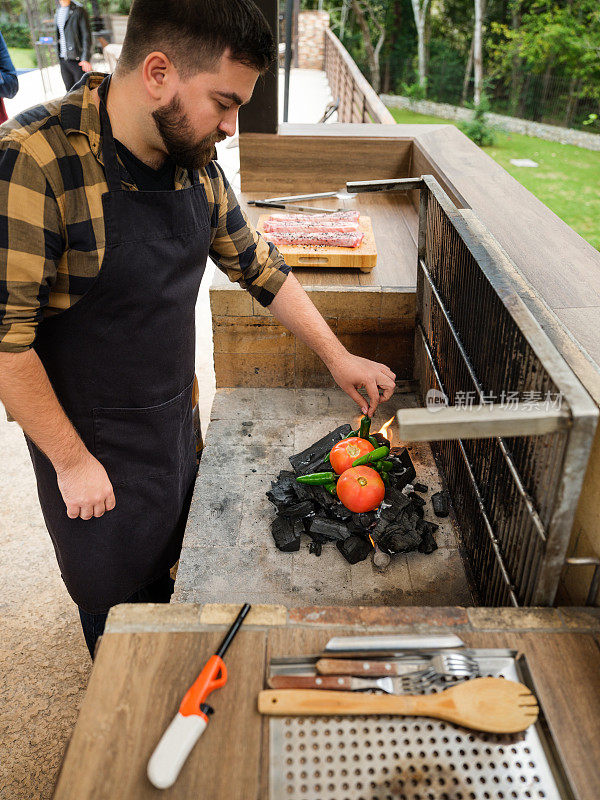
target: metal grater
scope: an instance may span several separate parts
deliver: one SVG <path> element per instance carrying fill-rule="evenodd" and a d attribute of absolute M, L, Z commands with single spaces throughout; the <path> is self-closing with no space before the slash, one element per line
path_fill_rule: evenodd
<path fill-rule="evenodd" d="M 270 719 L 270 799 L 276 800 L 574 800 L 575 796 L 569 785 L 541 711 L 537 724 L 520 735 L 498 735 L 475 732 L 440 721 L 421 717 L 364 716 L 358 717 L 274 717 Z M 524 658 L 515 659 L 515 652 L 507 650 L 469 650 L 479 663 L 481 675 L 503 676 L 523 683 L 534 689 Z M 303 660 L 281 659 L 271 665 L 271 674 L 314 674 L 315 657 Z"/>

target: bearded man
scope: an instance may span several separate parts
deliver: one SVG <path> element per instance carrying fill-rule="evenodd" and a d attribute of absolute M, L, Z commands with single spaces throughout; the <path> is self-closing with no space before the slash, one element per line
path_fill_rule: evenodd
<path fill-rule="evenodd" d="M 111 606 L 123 602 L 169 602 L 173 584 L 168 572 L 178 559 L 197 466 L 193 419 L 196 298 L 208 256 L 322 358 L 341 387 L 369 414 L 393 392 L 395 376 L 387 367 L 350 354 L 335 337 L 273 245 L 260 236 L 246 220 L 216 158 L 215 143 L 235 133 L 238 109 L 250 100 L 256 81 L 277 56 L 267 21 L 252 0 L 134 0 L 119 64 L 112 77 L 90 72 L 65 98 L 28 110 L 0 128 L 0 400 L 25 433 L 36 476 L 40 502 L 64 582 L 79 611 L 85 637 L 91 654 Z M 368 389 L 369 404 L 357 391 L 362 385 Z"/>

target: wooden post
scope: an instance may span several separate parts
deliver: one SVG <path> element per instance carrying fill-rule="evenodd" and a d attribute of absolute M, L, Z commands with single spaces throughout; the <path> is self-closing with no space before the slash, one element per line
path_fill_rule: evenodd
<path fill-rule="evenodd" d="M 258 79 L 251 101 L 240 109 L 239 116 L 239 133 L 265 133 L 276 134 L 278 130 L 278 60 L 276 56 L 275 61 L 267 73 Z M 265 16 L 271 28 L 275 41 L 275 48 L 278 49 L 278 0 L 255 0 L 257 4 Z"/>

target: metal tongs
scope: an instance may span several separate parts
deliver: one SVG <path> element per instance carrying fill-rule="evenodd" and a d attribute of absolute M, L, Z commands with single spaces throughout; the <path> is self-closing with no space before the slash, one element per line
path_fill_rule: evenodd
<path fill-rule="evenodd" d="M 332 214 L 345 209 L 339 208 L 334 209 L 328 208 L 321 208 L 294 204 L 289 202 L 324 198 L 337 197 L 337 191 L 330 191 L 321 193 L 290 195 L 286 196 L 270 197 L 258 200 L 248 200 L 247 204 L 252 206 L 280 209 L 288 211 L 305 213 L 307 212 Z"/>
<path fill-rule="evenodd" d="M 246 204 L 258 207 L 280 209 L 288 211 L 306 213 L 306 212 L 332 214 L 344 210 L 340 208 L 330 209 L 332 208 L 323 208 L 272 202 L 267 200 L 248 200 Z"/>

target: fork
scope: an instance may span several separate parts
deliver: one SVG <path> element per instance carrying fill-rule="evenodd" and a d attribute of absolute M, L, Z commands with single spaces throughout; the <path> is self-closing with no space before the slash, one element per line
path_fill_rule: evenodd
<path fill-rule="evenodd" d="M 317 662 L 317 672 L 321 675 L 339 676 L 343 675 L 380 677 L 393 676 L 396 686 L 401 686 L 404 692 L 421 691 L 434 684 L 444 685 L 448 681 L 464 680 L 479 675 L 479 668 L 476 660 L 462 652 L 446 652 L 433 655 L 429 654 L 422 656 L 420 667 L 395 662 L 337 659 L 322 659 Z"/>
<path fill-rule="evenodd" d="M 428 665 L 424 668 L 402 676 L 413 691 L 424 690 L 435 684 L 442 684 L 449 680 L 465 680 L 479 676 L 479 666 L 473 658 L 461 653 L 445 653 L 432 656 Z"/>

